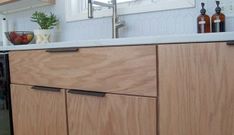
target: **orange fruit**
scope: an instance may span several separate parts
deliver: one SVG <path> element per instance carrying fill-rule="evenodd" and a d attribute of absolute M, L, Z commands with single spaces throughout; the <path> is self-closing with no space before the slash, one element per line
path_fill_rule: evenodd
<path fill-rule="evenodd" d="M 30 41 L 32 40 L 33 36 L 34 35 L 28 34 L 27 36 L 27 40 Z"/>

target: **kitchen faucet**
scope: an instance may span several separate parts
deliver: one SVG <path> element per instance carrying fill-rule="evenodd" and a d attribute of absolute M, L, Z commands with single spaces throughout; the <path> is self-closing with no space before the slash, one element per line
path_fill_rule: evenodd
<path fill-rule="evenodd" d="M 112 22 L 112 38 L 119 38 L 119 29 L 125 25 L 125 22 L 120 20 L 118 15 L 117 14 L 117 0 L 112 0 L 110 4 L 108 3 L 99 2 L 94 0 L 95 1 L 89 0 L 88 1 L 88 18 L 91 18 L 89 19 L 93 18 L 93 4 L 95 5 L 99 5 L 99 6 L 111 8 L 113 9 Z"/>

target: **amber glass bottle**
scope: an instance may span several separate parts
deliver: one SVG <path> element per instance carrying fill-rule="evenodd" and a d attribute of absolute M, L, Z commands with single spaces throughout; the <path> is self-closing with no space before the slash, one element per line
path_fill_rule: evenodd
<path fill-rule="evenodd" d="M 201 14 L 198 16 L 197 21 L 197 32 L 200 33 L 209 33 L 211 28 L 210 27 L 210 18 L 207 14 L 206 16 L 206 9 L 204 8 L 205 4 L 206 3 L 201 3 L 202 8 L 200 12 Z"/>
<path fill-rule="evenodd" d="M 215 10 L 216 12 L 212 17 L 212 32 L 225 32 L 225 16 L 222 12 L 221 14 L 221 9 L 219 5 L 220 5 L 220 1 L 216 1 L 217 6 Z"/>

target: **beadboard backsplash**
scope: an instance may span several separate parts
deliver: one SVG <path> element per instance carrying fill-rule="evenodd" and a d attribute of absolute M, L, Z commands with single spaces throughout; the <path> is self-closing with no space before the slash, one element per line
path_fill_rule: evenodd
<path fill-rule="evenodd" d="M 123 37 L 149 36 L 163 35 L 174 34 L 185 34 L 196 33 L 197 30 L 196 21 L 197 16 L 200 14 L 200 3 L 205 1 L 208 15 L 212 15 L 216 6 L 214 0 L 196 0 L 196 8 L 183 9 L 177 10 L 166 11 L 154 12 L 139 14 L 130 15 L 122 16 L 121 18 L 126 21 L 127 26 L 120 31 L 120 36 Z M 111 18 L 106 18 L 87 20 L 67 23 L 65 20 L 65 0 L 57 0 L 57 4 L 51 7 L 46 7 L 14 14 L 9 15 L 7 16 L 10 25 L 15 25 L 15 30 L 31 30 L 36 29 L 39 27 L 30 21 L 30 18 L 33 12 L 37 10 L 42 11 L 48 12 L 53 12 L 59 17 L 60 21 L 60 25 L 57 29 L 56 32 L 60 41 L 66 41 L 83 40 L 90 39 L 111 38 Z M 227 17 L 226 23 L 227 27 L 227 31 L 234 31 L 234 17 Z"/>

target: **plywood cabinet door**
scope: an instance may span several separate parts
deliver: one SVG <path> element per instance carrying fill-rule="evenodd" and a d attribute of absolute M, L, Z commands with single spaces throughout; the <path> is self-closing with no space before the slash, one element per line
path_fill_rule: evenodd
<path fill-rule="evenodd" d="M 234 46 L 227 46 L 226 43 L 205 43 L 203 44 L 192 44 L 170 45 L 163 45 L 158 47 L 159 61 L 159 94 L 160 114 L 159 118 L 160 130 L 160 135 L 234 135 Z"/>
<path fill-rule="evenodd" d="M 52 90 L 54 89 L 47 91 L 47 89 L 46 88 L 38 89 L 39 88 L 32 89 L 31 86 L 17 85 L 11 85 L 12 105 L 13 116 L 14 130 L 15 135 L 67 135 L 66 117 L 65 100 L 65 94 L 64 90 L 59 91 L 57 90 Z"/>
<path fill-rule="evenodd" d="M 136 97 L 132 96 L 128 96 L 116 95 L 108 94 L 103 97 L 97 97 L 93 96 L 83 95 L 69 93 L 67 94 L 68 112 L 68 116 L 69 134 L 72 135 L 156 135 L 156 98 Z"/>

